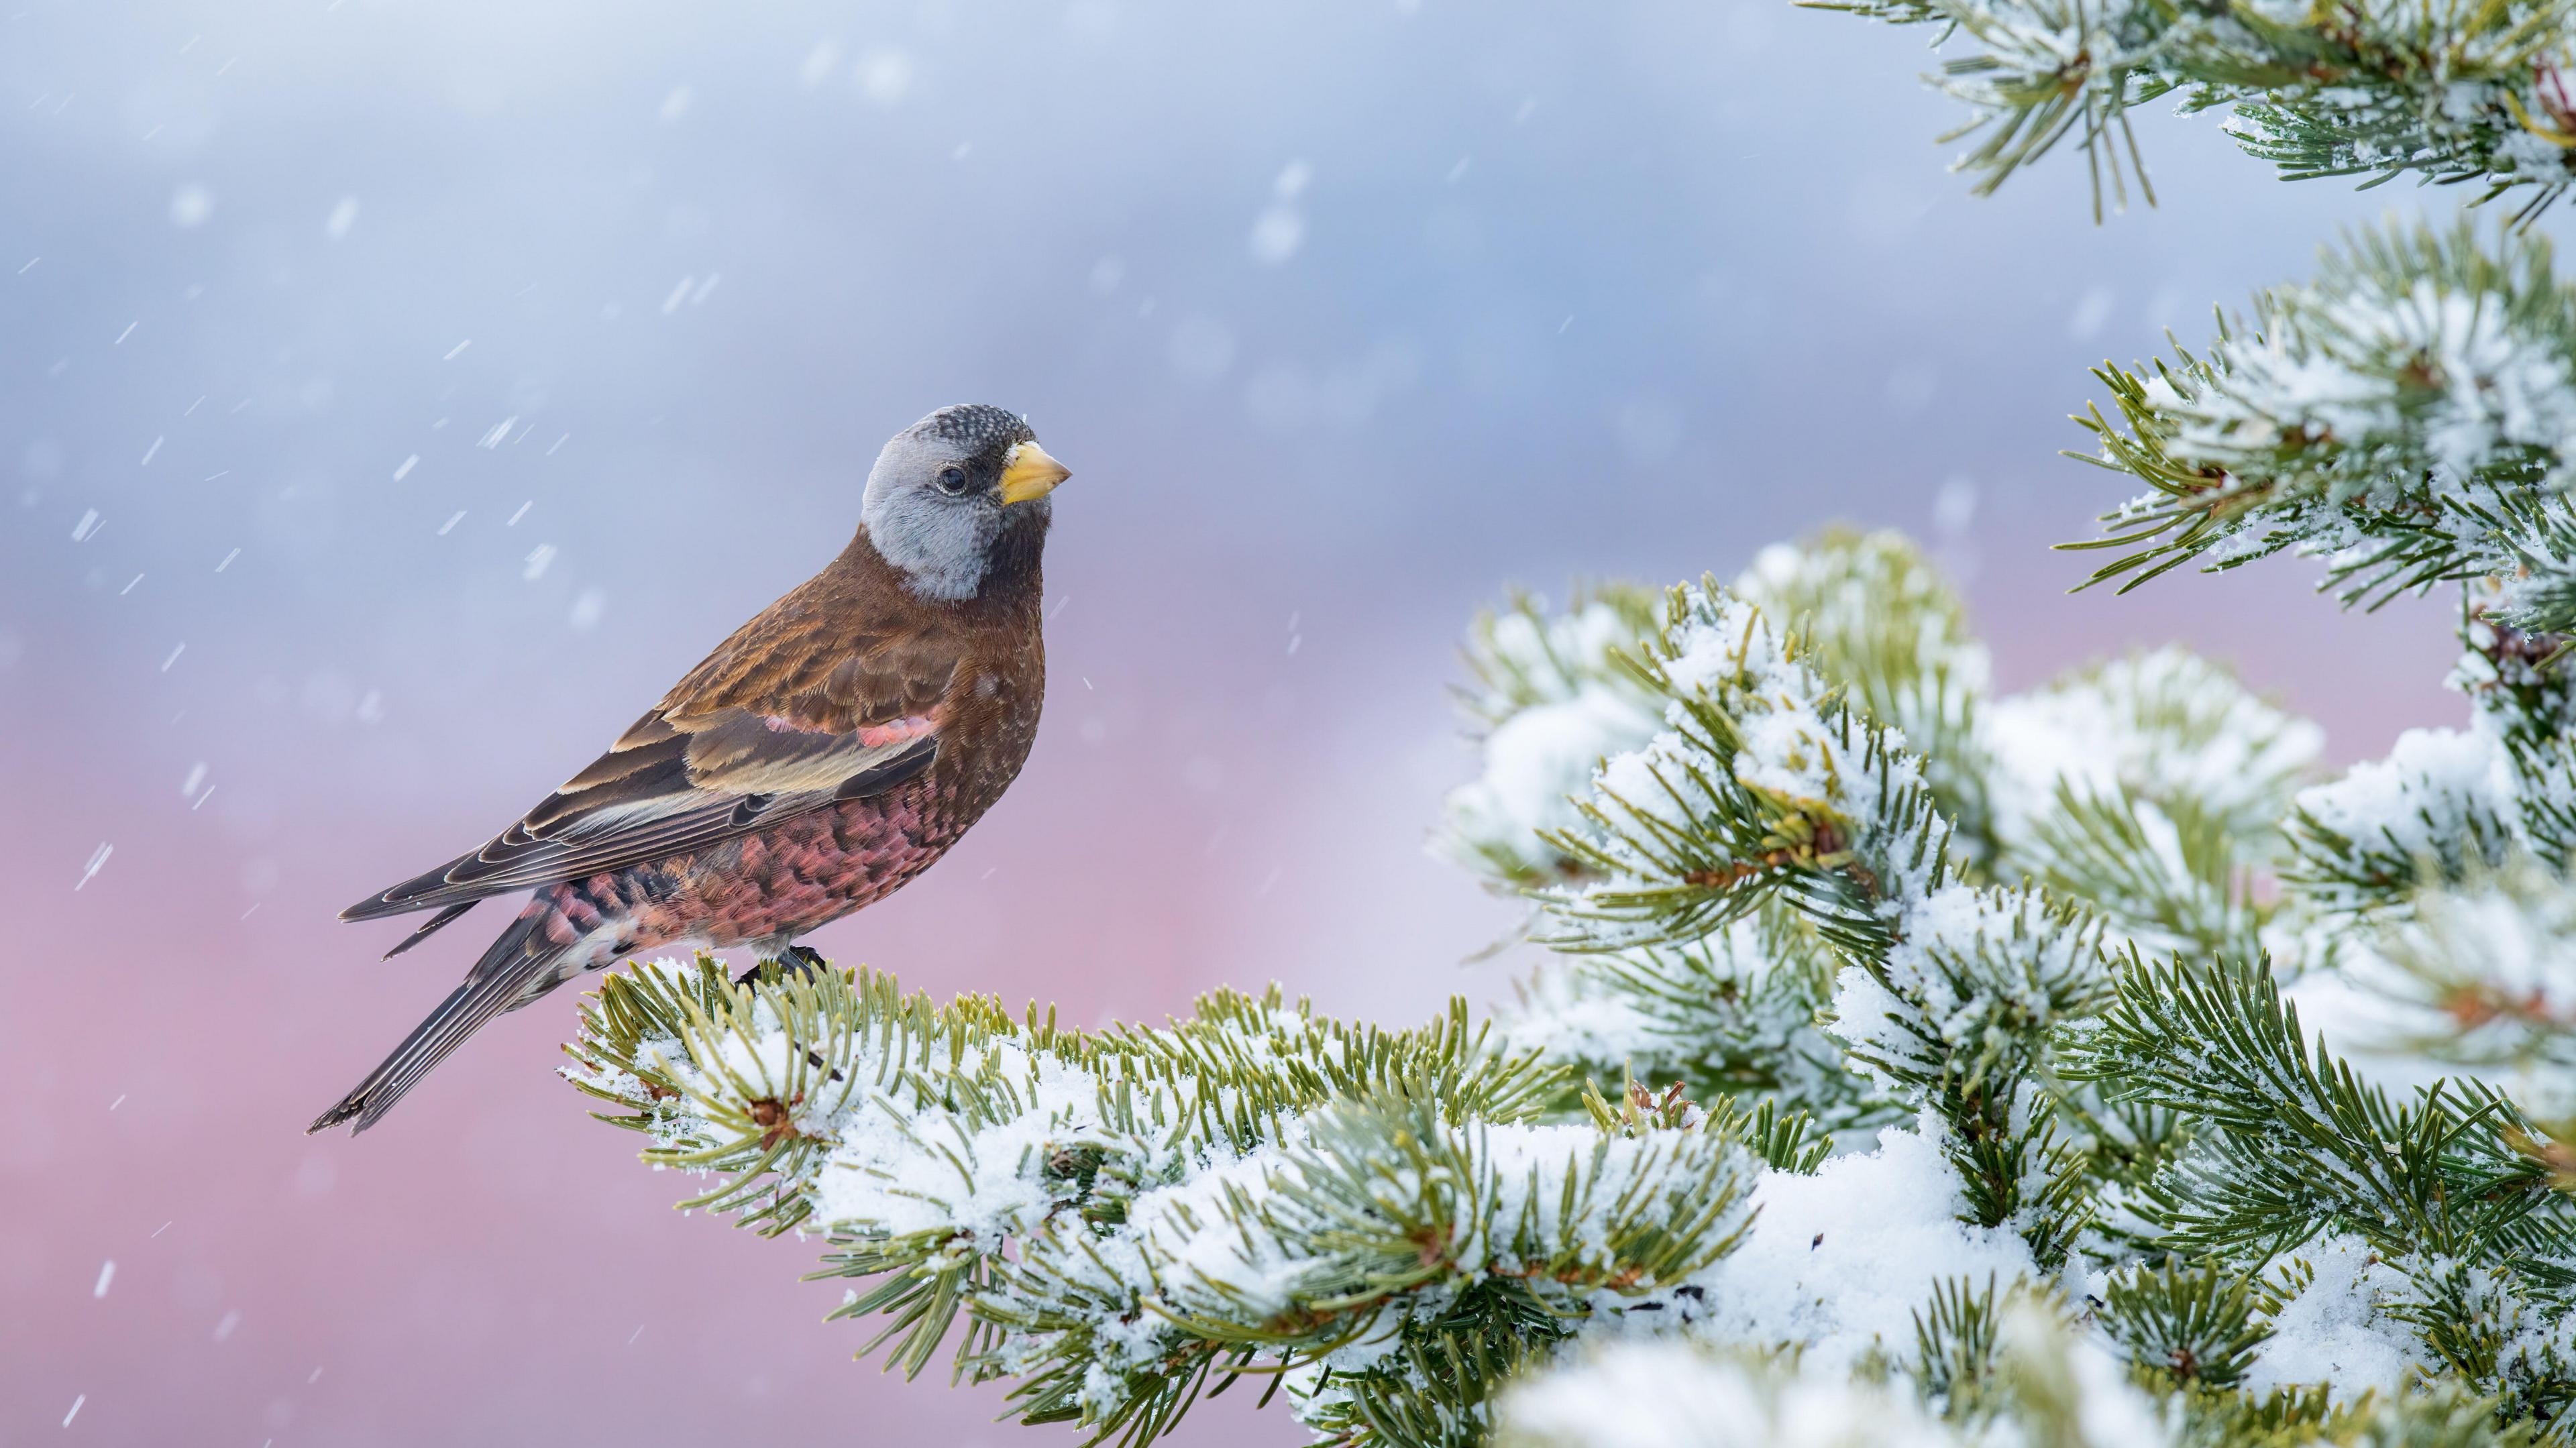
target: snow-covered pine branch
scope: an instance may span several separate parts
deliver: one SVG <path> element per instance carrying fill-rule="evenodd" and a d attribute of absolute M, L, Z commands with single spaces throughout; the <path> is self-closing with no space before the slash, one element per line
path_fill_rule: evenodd
<path fill-rule="evenodd" d="M 831 1244 L 826 1274 L 875 1279 L 837 1315 L 885 1319 L 870 1347 L 915 1374 L 952 1338 L 961 1378 L 1011 1380 L 1018 1416 L 1138 1441 L 1162 1432 L 1211 1378 L 1294 1370 L 1304 1416 L 1365 1442 L 1377 1417 L 1405 1412 L 1429 1362 L 1444 1364 L 1445 1413 L 1474 1428 L 1486 1383 L 1583 1324 L 1684 1285 L 1743 1238 L 1760 1148 L 1812 1167 L 1797 1123 L 1638 1098 L 1569 1120 L 1536 1119 L 1560 1087 L 1559 1068 L 1489 1046 L 1460 1009 L 1418 1031 L 1391 1033 L 1327 1022 L 1277 996 L 1214 995 L 1174 1026 L 1075 1033 L 972 996 L 942 1008 L 878 975 L 828 972 L 735 985 L 707 961 L 650 965 L 607 981 L 588 1007 L 568 1079 L 621 1110 L 607 1119 L 648 1136 L 647 1161 L 718 1178 L 687 1206 L 731 1213 L 766 1232 L 820 1233 Z"/>
<path fill-rule="evenodd" d="M 2576 896 L 2561 875 L 2527 853 L 2514 852 L 2496 869 L 2475 871 L 2461 884 L 2429 888 L 2416 895 L 2407 917 L 2391 924 L 2368 951 L 2373 984 L 2398 1010 L 2392 1015 L 2392 1037 L 2417 1053 L 2482 1074 L 2506 1074 L 2517 1096 L 2543 1115 L 2576 1116 Z"/>
<path fill-rule="evenodd" d="M 2183 112 L 2230 109 L 2227 128 L 2245 150 L 2295 179 L 2343 175 L 2472 183 L 2489 196 L 2529 187 L 2525 216 L 2555 200 L 2576 176 L 2576 89 L 2566 77 L 2570 8 L 2565 0 L 2505 0 L 2476 6 L 2376 0 L 2313 7 L 2270 0 L 2108 0 L 1807 0 L 1811 4 L 1902 25 L 1934 25 L 1944 60 L 1929 82 L 1966 105 L 1971 118 L 1942 139 L 1971 141 L 1957 166 L 1976 175 L 1983 194 L 2070 136 L 2087 153 L 2098 215 L 2105 188 L 2124 203 L 2131 175 L 2153 200 L 2127 112 L 2142 103 L 2173 95 Z"/>
<path fill-rule="evenodd" d="M 2310 788 L 2319 731 L 2249 696 L 2223 672 L 2175 650 L 2120 660 L 2000 700 L 1983 694 L 1982 656 L 1962 629 L 1890 628 L 1975 681 L 1941 712 L 1957 790 L 1982 802 L 1992 842 L 1983 860 L 1960 851 L 1914 896 L 1880 897 L 1869 830 L 1890 779 L 1929 791 L 1930 763 L 1843 780 L 1842 760 L 1911 755 L 1900 732 L 1871 733 L 1822 660 L 1861 655 L 1892 680 L 1920 665 L 1831 646 L 1836 611 L 1810 604 L 1793 636 L 1744 600 L 1767 574 L 1871 580 L 1880 590 L 1902 545 L 1830 534 L 1803 550 L 1776 550 L 1731 587 L 1678 593 L 1662 630 L 1604 654 L 1664 695 L 1664 728 L 1600 763 L 1582 826 L 1557 842 L 1583 869 L 1535 889 L 1568 956 L 1536 978 L 1506 1030 L 1574 1064 L 1714 1081 L 1816 1114 L 1851 1151 L 1878 1121 L 1818 1083 L 1830 1049 L 1877 1080 L 1876 1101 L 1927 1114 L 1965 1221 L 2018 1236 L 2030 1291 L 2083 1281 L 2088 1329 L 2163 1382 L 2236 1395 L 2179 1399 L 2181 1441 L 2237 1443 L 2296 1420 L 2341 1439 L 2557 1420 L 2566 1407 L 2565 1346 L 2554 1333 L 2576 1244 L 2564 1193 L 2576 1180 L 2567 1130 L 2474 1082 L 2404 1107 L 2296 1045 L 2259 956 L 2268 944 L 2319 981 L 2412 968 L 2418 1026 L 2445 1001 L 2489 1031 L 2447 1055 L 2507 1056 L 2524 1080 L 2557 1044 L 2552 970 L 2576 949 L 2560 853 L 2536 857 L 2566 790 L 2567 677 L 2555 643 L 2492 621 L 2492 587 L 2472 591 L 2457 682 L 2478 705 L 2467 739 L 2494 842 L 2430 877 L 2382 880 L 2358 905 L 2314 869 L 2317 819 L 2406 821 L 2371 765 Z M 1993 1363 L 1962 1280 L 1923 1302 L 1915 1385 L 1959 1421 L 1948 1358 Z M 2459 849 L 2464 817 L 2436 815 L 2393 838 Z M 1986 903 L 1964 945 L 1943 931 L 1934 898 Z M 1534 1441 L 1624 1442 L 1605 1424 L 1553 1441 L 1506 1405 L 1506 1429 Z M 1758 872 L 1691 856 L 1751 840 Z M 2363 1400 L 2426 1372 L 2446 1376 L 2430 1394 Z M 2310 1085 L 2248 1106 L 2248 1081 L 2308 1080 Z M 2273 1234 L 2220 1252 L 2211 1222 Z M 2165 1066 L 2104 1053 L 2120 1031 L 2132 1052 L 2156 1042 Z M 2415 1173 L 2349 1188 L 2411 1149 Z M 2517 885 L 2495 878 L 2485 862 L 2501 851 L 2525 862 Z M 1728 1357 L 1757 1380 L 1749 1404 L 1790 1388 Z M 1888 960 L 1912 961 L 1894 992 L 1879 979 Z M 2425 1203 L 2464 1203 L 2440 1231 Z M 1999 1082 L 2012 1109 L 1981 1118 Z M 1878 929 L 1851 926 L 1862 901 Z"/>
<path fill-rule="evenodd" d="M 2160 1448 L 2189 1442 L 2187 1413 L 2139 1388 L 2117 1356 L 2067 1320 L 2044 1292 L 1951 1284 L 1937 1293 L 1900 1371 L 1878 1379 L 1819 1364 L 1679 1341 L 1627 1341 L 1589 1352 L 1557 1371 L 1512 1388 L 1501 1405 L 1500 1448 L 1978 1448 L 1988 1444 L 2043 1443 L 2068 1448 Z"/>
<path fill-rule="evenodd" d="M 2118 1102 L 2160 1108 L 2194 1124 L 2189 1144 L 2173 1158 L 2140 1210 L 2157 1228 L 2148 1240 L 2155 1253 L 2261 1276 L 2281 1318 L 2309 1293 L 2339 1294 L 2403 1354 L 2499 1401 L 2500 1414 L 2555 1422 L 2576 1400 L 2576 1203 L 2522 1147 L 2536 1130 L 2508 1099 L 2477 1083 L 2439 1083 L 2401 1105 L 2310 1039 L 2259 963 L 2204 968 L 2179 961 L 2121 971 L 2116 1004 L 2076 1038 L 2068 1067 Z M 2311 1249 L 2367 1258 L 2353 1278 L 2320 1281 Z"/>
<path fill-rule="evenodd" d="M 1579 590 L 1564 613 L 1551 616 L 1544 600 L 1525 593 L 1474 621 L 1464 653 L 1471 682 L 1455 691 L 1461 716 L 1479 740 L 1485 764 L 1479 779 L 1450 793 L 1435 843 L 1443 853 L 1512 887 L 1563 878 L 1580 868 L 1545 842 L 1545 833 L 1574 823 L 1573 798 L 1586 790 L 1593 761 L 1642 741 L 1655 727 L 1654 701 L 1642 684 L 1615 663 L 1614 650 L 1643 635 L 1660 616 L 1661 598 L 1649 589 L 1612 585 Z"/>
<path fill-rule="evenodd" d="M 2293 923 L 2307 925 L 2303 948 L 2276 941 L 2275 949 L 2330 958 L 2337 950 L 2334 921 L 2346 916 L 2365 925 L 2410 914 L 2421 892 L 2484 876 L 2519 854 L 2560 875 L 2576 860 L 2576 717 L 2562 635 L 2529 633 L 2498 621 L 2494 608 L 2506 585 L 2491 579 L 2473 581 L 2462 590 L 2461 656 L 2449 680 L 2472 703 L 2468 727 L 2408 730 L 2386 759 L 2359 764 L 2335 781 L 2301 791 L 2286 823 L 2290 855 L 2280 871 L 2299 909 Z"/>
<path fill-rule="evenodd" d="M 2462 579 L 2508 579 L 2490 607 L 2498 622 L 2537 633 L 2576 630 L 2576 515 L 2563 492 L 2576 465 L 2576 296 L 2555 279 L 2548 242 L 2528 232 L 2507 232 L 2488 244 L 2466 223 L 2444 230 L 2396 226 L 2359 232 L 2323 255 L 2316 279 L 2259 295 L 2251 319 L 2224 323 L 2206 350 L 2137 372 L 2107 365 L 2096 373 L 2110 389 L 2119 423 L 2092 409 L 2080 420 L 2099 437 L 2099 463 L 2144 481 L 2150 489 L 2104 517 L 2105 536 L 2081 545 L 2117 554 L 2093 576 L 2128 590 L 2188 562 L 2217 571 L 2288 549 L 2324 559 L 2330 586 L 2352 603 Z"/>
<path fill-rule="evenodd" d="M 1938 1020 L 1973 1002 L 2029 1009 L 2028 1029 L 2044 1037 L 2053 1008 L 2072 1006 L 2099 960 L 2091 925 L 2062 918 L 2035 932 L 2026 913 L 2040 902 L 1967 883 L 1949 856 L 1950 828 L 1923 781 L 1923 764 L 1897 731 L 1880 725 L 1820 668 L 1820 656 L 1746 599 L 1710 584 L 1674 591 L 1663 627 L 1626 659 L 1663 700 L 1664 728 L 1638 748 L 1603 761 L 1579 825 L 1553 838 L 1586 868 L 1583 882 L 1546 887 L 1536 897 L 1551 921 L 1543 938 L 1563 951 L 1619 954 L 1701 940 L 1771 908 L 1788 912 L 1838 964 L 1834 1031 L 1898 1094 L 1954 1079 L 1972 1090 L 1986 1083 L 2002 1034 L 1948 1031 Z M 1978 1061 L 1953 1060 L 1950 1046 L 1973 1039 Z M 1865 572 L 1877 561 L 1867 549 L 1843 549 Z M 1958 989 L 1962 973 L 1998 990 Z"/>
<path fill-rule="evenodd" d="M 1945 1379 L 1952 1390 L 1926 1396 L 1919 1372 L 1859 1376 L 1806 1363 L 1670 1340 L 1621 1342 L 1512 1387 L 1501 1402 L 1497 1448 L 2021 1448 L 2217 1448 L 2222 1445 L 2306 1443 L 2387 1447 L 2528 1448 L 2529 1433 L 2497 1430 L 2487 1400 L 2447 1382 L 2368 1398 L 2347 1408 L 2326 1407 L 2323 1394 L 2275 1393 L 2259 1399 L 2232 1392 L 2167 1392 L 2080 1327 L 2028 1296 L 1999 1303 L 1962 1290 L 1946 1298 L 1970 1303 L 1980 1341 L 1964 1344 L 1973 1380 Z"/>
<path fill-rule="evenodd" d="M 1676 590 L 1661 630 L 1627 645 L 1603 643 L 1595 673 L 1621 669 L 1661 700 L 1664 727 L 1608 759 L 1558 759 L 1555 774 L 1598 766 L 1581 826 L 1548 837 L 1574 870 L 1537 887 L 1495 878 L 1536 898 L 1565 963 L 1538 975 L 1505 1021 L 1510 1034 L 1592 1074 L 1666 1080 L 1797 1110 L 1850 1137 L 1927 1107 L 1942 1120 L 1975 1224 L 2011 1224 L 2052 1264 L 2093 1216 L 2078 1154 L 2134 1155 L 2154 1123 L 2130 1124 L 2055 1089 L 2048 1064 L 2054 1031 L 2106 998 L 2105 931 L 2145 943 L 2250 946 L 2270 911 L 2250 897 L 2250 880 L 2278 856 L 2276 823 L 2318 747 L 2316 729 L 2248 696 L 2226 673 L 2176 650 L 2112 662 L 2003 699 L 1988 698 L 1986 660 L 1954 598 L 1916 551 L 1892 536 L 1833 532 L 1804 547 L 1768 549 L 1732 586 Z M 1935 742 L 1937 759 L 1854 703 L 1865 697 Z M 1951 848 L 1960 815 L 1982 820 L 1976 851 Z M 2053 894 L 2003 886 L 2035 875 Z"/>

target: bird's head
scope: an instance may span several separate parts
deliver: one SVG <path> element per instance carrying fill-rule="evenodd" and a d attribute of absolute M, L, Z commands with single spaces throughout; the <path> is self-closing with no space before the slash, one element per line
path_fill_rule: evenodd
<path fill-rule="evenodd" d="M 861 521 L 870 542 L 920 596 L 954 601 L 974 596 L 991 577 L 1034 565 L 1052 512 L 1047 495 L 1070 474 L 1041 447 L 1024 418 L 998 407 L 970 403 L 942 408 L 897 434 L 885 446 L 867 478 Z"/>

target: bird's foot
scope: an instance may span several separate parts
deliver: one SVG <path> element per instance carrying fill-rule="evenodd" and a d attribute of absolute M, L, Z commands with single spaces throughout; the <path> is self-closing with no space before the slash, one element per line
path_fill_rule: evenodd
<path fill-rule="evenodd" d="M 764 969 L 770 970 L 769 980 L 782 980 L 791 973 L 813 978 L 829 968 L 826 959 L 814 948 L 802 944 L 786 947 L 775 960 L 759 961 L 735 979 L 735 986 L 747 986 L 762 980 Z M 826 1069 L 828 1064 L 818 1052 L 808 1048 L 807 1061 L 816 1069 Z M 830 1080 L 843 1080 L 845 1074 L 837 1069 L 829 1069 Z"/>
<path fill-rule="evenodd" d="M 748 986 L 763 978 L 764 967 L 774 967 L 777 979 L 792 974 L 813 978 L 829 967 L 821 953 L 810 946 L 799 944 L 787 947 L 773 960 L 761 960 L 735 978 L 736 986 Z"/>

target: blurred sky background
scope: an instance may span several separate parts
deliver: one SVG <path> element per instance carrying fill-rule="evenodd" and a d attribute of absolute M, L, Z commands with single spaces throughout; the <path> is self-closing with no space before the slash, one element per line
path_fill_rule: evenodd
<path fill-rule="evenodd" d="M 2137 643 L 2186 639 L 2326 722 L 2339 760 L 2381 753 L 2402 726 L 2454 720 L 2445 600 L 2341 617 L 2291 561 L 2117 599 L 2062 594 L 2086 560 L 2045 551 L 2121 495 L 2114 479 L 2061 459 L 2094 362 L 2205 336 L 2208 306 L 2302 274 L 2339 223 L 2459 195 L 2277 182 L 2201 117 L 2141 123 L 2162 206 L 2092 224 L 2082 157 L 2063 153 L 1984 201 L 1943 169 L 1952 105 L 1920 87 L 1921 39 L 1771 0 L 1568 6 L 1513 3 L 839 5 L 585 0 L 0 0 L 0 903 L 0 1443 L 1070 1442 L 992 1422 L 1001 1395 L 895 1382 L 847 1359 L 865 1333 L 817 1323 L 840 1289 L 796 1281 L 818 1252 L 669 1211 L 685 1182 L 648 1173 L 550 1072 L 576 1013 L 569 990 L 488 1030 L 365 1139 L 299 1133 L 449 989 L 498 916 L 379 965 L 400 927 L 337 925 L 339 906 L 476 843 L 583 763 L 730 628 L 841 548 L 881 440 L 938 404 L 977 399 L 1021 409 L 1071 468 L 1049 556 L 1051 692 L 1037 751 L 1009 798 L 922 883 L 815 939 L 924 988 L 1054 999 L 1077 1020 L 1162 1016 L 1208 985 L 1282 980 L 1335 1012 L 1416 1018 L 1450 993 L 1504 994 L 1507 965 L 1461 966 L 1514 918 L 1421 848 L 1442 792 L 1470 771 L 1445 695 L 1462 626 L 1508 584 L 1734 571 L 1764 542 L 1840 518 L 1939 540 L 2013 685 Z M 1181 1441 L 1296 1441 L 1244 1392 L 1196 1415 Z"/>

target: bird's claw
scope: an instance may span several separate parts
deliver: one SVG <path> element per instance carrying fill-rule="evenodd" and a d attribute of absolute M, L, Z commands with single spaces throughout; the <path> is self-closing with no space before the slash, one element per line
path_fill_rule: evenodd
<path fill-rule="evenodd" d="M 829 968 L 824 957 L 812 947 L 799 944 L 786 947 L 775 960 L 760 961 L 734 979 L 735 986 L 749 986 L 761 980 L 763 967 L 774 967 L 780 979 L 790 973 L 812 977 Z M 827 1063 L 819 1053 L 810 1049 L 806 1052 L 808 1062 L 817 1069 L 827 1069 Z M 839 1069 L 829 1069 L 831 1080 L 845 1079 Z"/>
<path fill-rule="evenodd" d="M 813 947 L 799 944 L 787 947 L 773 960 L 757 961 L 733 980 L 736 986 L 749 986 L 761 979 L 763 967 L 774 966 L 781 977 L 791 974 L 812 978 L 829 968 L 826 959 Z"/>

